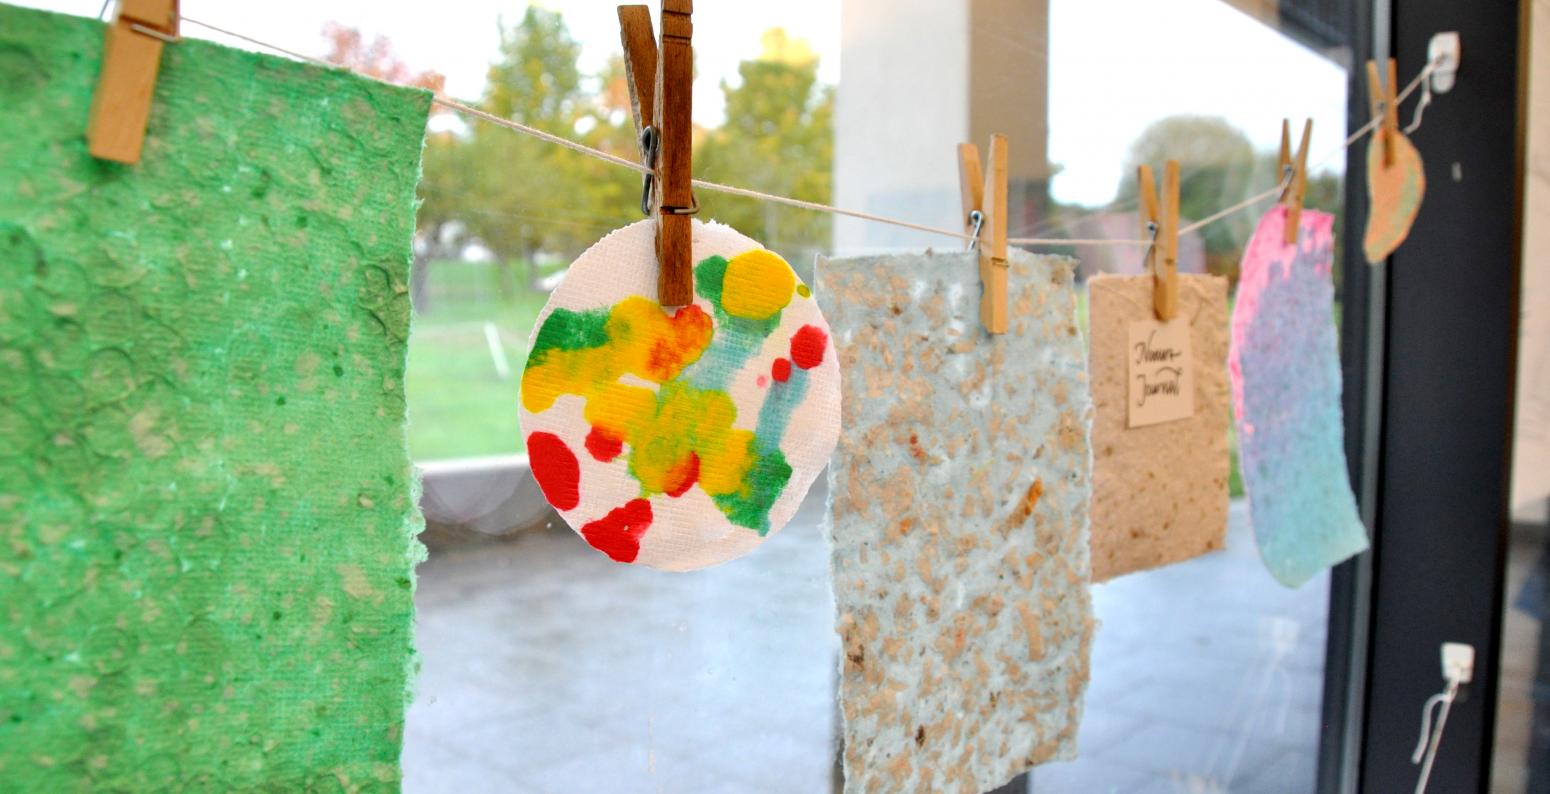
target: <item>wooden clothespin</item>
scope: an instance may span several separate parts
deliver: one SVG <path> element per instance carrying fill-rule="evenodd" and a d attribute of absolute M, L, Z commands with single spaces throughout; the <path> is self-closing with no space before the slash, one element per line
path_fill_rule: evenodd
<path fill-rule="evenodd" d="M 1382 112 L 1382 121 L 1376 132 L 1383 147 L 1383 164 L 1386 169 L 1394 164 L 1394 138 L 1399 132 L 1397 99 L 1397 69 L 1395 60 L 1391 58 L 1387 60 L 1387 85 L 1381 83 L 1377 63 L 1371 59 L 1366 63 L 1369 89 L 1369 100 L 1372 114 L 1375 118 Z"/>
<path fill-rule="evenodd" d="M 693 302 L 691 216 L 699 210 L 691 186 L 693 52 L 692 47 L 692 0 L 661 0 L 661 41 L 658 47 L 646 5 L 618 6 L 627 77 L 637 130 L 646 164 L 654 170 L 647 178 L 642 210 L 658 219 L 656 241 L 659 266 L 658 302 L 664 306 L 684 306 Z"/>
<path fill-rule="evenodd" d="M 1153 172 L 1150 167 L 1143 164 L 1138 167 L 1139 194 L 1141 202 L 1141 223 L 1143 236 L 1155 235 L 1148 251 L 1146 265 L 1154 277 L 1154 308 L 1157 318 L 1165 323 L 1176 317 L 1178 306 L 1178 285 L 1177 262 L 1178 257 L 1180 176 L 1178 161 L 1169 159 L 1165 165 L 1160 209 Z"/>
<path fill-rule="evenodd" d="M 140 158 L 164 42 L 179 36 L 178 0 L 121 0 L 114 20 L 106 31 L 101 70 L 91 108 L 87 137 L 90 154 L 95 157 L 130 164 L 137 163 Z"/>
<path fill-rule="evenodd" d="M 980 275 L 983 287 L 981 302 L 981 321 L 988 333 L 1005 333 L 1008 329 L 1008 265 L 1007 261 L 1008 171 L 1008 143 L 1005 135 L 993 134 L 989 146 L 989 169 L 982 172 L 978 148 L 972 143 L 959 144 L 958 150 L 960 185 L 966 233 L 972 236 L 970 246 L 978 246 Z"/>
<path fill-rule="evenodd" d="M 1311 118 L 1306 120 L 1300 143 L 1294 161 L 1290 145 L 1290 133 L 1289 120 L 1283 118 L 1283 124 L 1279 163 L 1280 170 L 1285 175 L 1287 167 L 1292 169 L 1290 180 L 1281 195 L 1280 202 L 1288 208 L 1284 237 L 1284 243 L 1289 245 L 1297 243 L 1301 214 L 1306 196 L 1307 175 L 1306 171 L 1311 132 L 1313 122 Z"/>

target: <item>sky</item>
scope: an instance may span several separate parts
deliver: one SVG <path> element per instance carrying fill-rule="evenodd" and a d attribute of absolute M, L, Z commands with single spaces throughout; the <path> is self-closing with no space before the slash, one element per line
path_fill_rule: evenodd
<path fill-rule="evenodd" d="M 1244 131 L 1260 150 L 1278 145 L 1281 117 L 1315 118 L 1311 158 L 1316 161 L 1339 144 L 1344 130 L 1346 77 L 1340 68 L 1216 0 L 1051 0 L 1050 160 L 1063 168 L 1051 187 L 1056 199 L 1099 206 L 1113 198 L 1128 145 L 1152 120 L 1179 113 L 1219 114 Z M 392 40 L 397 52 L 413 69 L 433 69 L 447 76 L 449 94 L 477 99 L 499 40 L 497 21 L 503 13 L 511 23 L 519 19 L 526 5 L 510 0 L 453 0 L 430 5 L 376 0 L 268 0 L 262 3 L 234 3 L 229 0 L 182 0 L 182 13 L 301 53 L 322 54 L 324 24 L 334 20 Z M 776 26 L 807 42 L 820 57 L 820 80 L 832 84 L 840 80 L 840 0 L 783 0 L 777 3 L 721 1 L 696 4 L 694 41 L 697 63 L 693 116 L 701 125 L 716 126 L 724 116 L 720 81 L 736 82 L 738 62 L 759 53 L 761 32 Z M 582 71 L 594 71 L 620 49 L 615 0 L 548 1 L 537 4 L 561 11 L 582 48 Z M 23 5 L 88 16 L 97 15 L 102 0 L 8 0 Z M 186 25 L 184 34 L 254 49 L 194 25 Z M 1164 39 L 1158 31 L 1176 32 Z"/>
<path fill-rule="evenodd" d="M 1297 135 L 1303 118 L 1314 118 L 1309 165 L 1341 146 L 1345 133 L 1347 75 L 1335 64 L 1217 0 L 1051 0 L 1050 160 L 1065 169 L 1051 187 L 1056 199 L 1092 205 L 1108 202 L 1117 187 L 1127 146 L 1154 120 L 1174 114 L 1220 115 L 1244 132 L 1259 150 L 1275 150 L 1279 145 L 1282 117 L 1290 117 Z M 1344 159 L 1336 157 L 1327 166 L 1343 170 Z"/>

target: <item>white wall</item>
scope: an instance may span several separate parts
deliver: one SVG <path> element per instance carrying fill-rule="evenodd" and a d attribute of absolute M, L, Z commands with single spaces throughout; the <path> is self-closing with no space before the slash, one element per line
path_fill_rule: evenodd
<path fill-rule="evenodd" d="M 844 0 L 841 15 L 841 75 L 835 111 L 834 201 L 836 205 L 947 228 L 960 228 L 955 145 L 968 139 L 969 19 L 967 1 L 951 0 Z M 889 247 L 918 247 L 952 245 L 949 239 L 839 216 L 834 223 L 834 250 L 838 256 Z"/>

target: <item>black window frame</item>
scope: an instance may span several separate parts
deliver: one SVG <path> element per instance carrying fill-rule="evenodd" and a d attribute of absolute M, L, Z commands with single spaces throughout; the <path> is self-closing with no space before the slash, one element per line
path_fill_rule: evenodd
<path fill-rule="evenodd" d="M 1338 567 L 1332 577 L 1319 783 L 1321 793 L 1411 791 L 1419 774 L 1409 757 L 1418 737 L 1421 705 L 1443 685 L 1439 653 L 1443 641 L 1467 642 L 1476 648 L 1474 676 L 1453 708 L 1430 781 L 1429 791 L 1488 791 L 1496 717 L 1505 559 L 1510 515 L 1511 453 L 1518 331 L 1528 3 L 1377 0 L 1351 10 L 1353 64 L 1393 55 L 1403 76 L 1423 68 L 1434 33 L 1458 30 L 1465 52 L 1457 86 L 1411 137 L 1424 158 L 1428 191 L 1407 242 L 1378 268 L 1364 267 L 1358 230 L 1366 215 L 1365 146 L 1352 147 L 1347 158 L 1345 259 L 1342 351 L 1348 461 L 1373 544 L 1371 551 Z M 1368 116 L 1364 73 L 1351 69 L 1350 114 L 1354 127 Z"/>

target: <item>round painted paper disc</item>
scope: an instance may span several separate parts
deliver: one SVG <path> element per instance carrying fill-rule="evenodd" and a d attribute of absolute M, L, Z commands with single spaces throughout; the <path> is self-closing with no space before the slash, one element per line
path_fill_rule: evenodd
<path fill-rule="evenodd" d="M 1418 213 L 1425 191 L 1425 173 L 1420 154 L 1403 133 L 1393 134 L 1394 159 L 1392 165 L 1384 166 L 1382 138 L 1377 132 L 1368 140 L 1367 173 L 1370 201 L 1363 243 L 1365 256 L 1372 265 L 1385 259 L 1396 250 L 1406 237 Z"/>
<path fill-rule="evenodd" d="M 836 445 L 840 415 L 839 371 L 828 328 L 811 293 L 783 259 L 725 225 L 693 222 L 694 304 L 669 311 L 658 305 L 655 226 L 649 219 L 617 230 L 592 246 L 574 262 L 538 318 L 521 384 L 521 420 L 532 470 L 547 499 L 587 542 L 616 561 L 680 571 L 707 567 L 746 554 L 791 518 Z"/>

